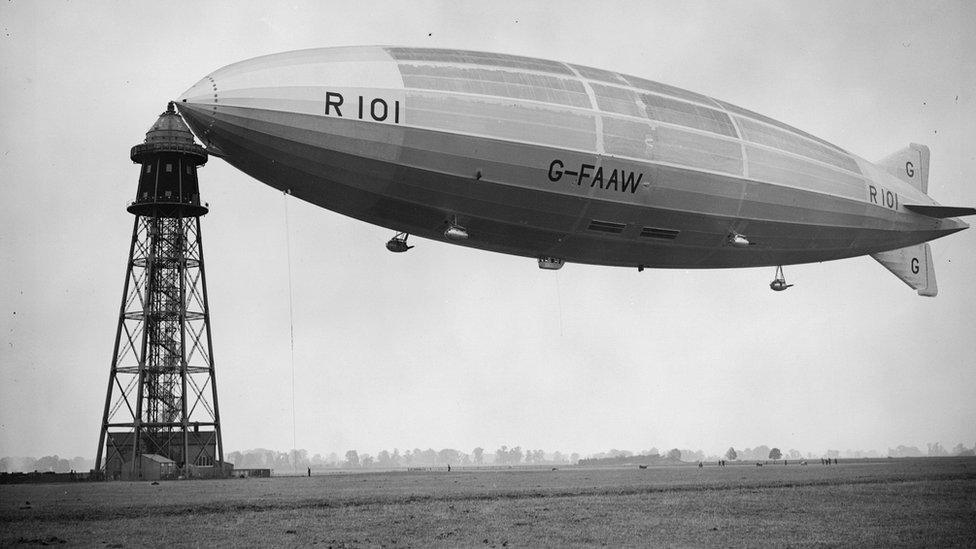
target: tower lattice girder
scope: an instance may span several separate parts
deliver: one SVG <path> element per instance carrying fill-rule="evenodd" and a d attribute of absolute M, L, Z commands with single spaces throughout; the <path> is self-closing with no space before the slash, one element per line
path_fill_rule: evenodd
<path fill-rule="evenodd" d="M 135 217 L 95 468 L 112 476 L 142 477 L 140 455 L 153 454 L 173 460 L 183 475 L 191 474 L 191 466 L 211 466 L 224 463 L 201 235 L 200 217 L 208 212 L 200 203 L 196 169 L 206 162 L 206 152 L 197 144 L 171 104 L 147 134 L 146 142 L 132 148 L 131 158 L 142 166 L 136 200 L 127 208 Z"/>

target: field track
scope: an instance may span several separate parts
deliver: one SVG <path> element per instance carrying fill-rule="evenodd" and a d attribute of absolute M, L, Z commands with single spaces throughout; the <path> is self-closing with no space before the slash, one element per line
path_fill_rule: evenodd
<path fill-rule="evenodd" d="M 107 547 L 164 545 L 377 547 L 452 546 L 680 545 L 687 546 L 880 545 L 976 546 L 976 458 L 939 458 L 840 463 L 836 465 L 769 465 L 739 464 L 723 468 L 685 466 L 600 469 L 585 468 L 464 470 L 420 472 L 399 471 L 212 481 L 127 482 L 0 486 L 0 547 L 48 543 Z"/>

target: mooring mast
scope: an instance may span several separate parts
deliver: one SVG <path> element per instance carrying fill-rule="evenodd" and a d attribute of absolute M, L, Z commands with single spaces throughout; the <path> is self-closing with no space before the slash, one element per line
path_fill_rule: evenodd
<path fill-rule="evenodd" d="M 130 159 L 141 166 L 136 200 L 126 208 L 135 218 L 95 466 L 105 477 L 135 479 L 171 475 L 194 476 L 225 476 L 201 233 L 200 218 L 209 211 L 200 201 L 197 170 L 207 162 L 207 152 L 194 142 L 193 136 L 171 102 L 146 135 L 145 142 L 131 148 Z"/>

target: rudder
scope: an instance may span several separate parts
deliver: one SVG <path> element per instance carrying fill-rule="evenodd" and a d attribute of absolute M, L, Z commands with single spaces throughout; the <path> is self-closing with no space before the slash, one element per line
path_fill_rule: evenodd
<path fill-rule="evenodd" d="M 936 297 L 938 290 L 929 243 L 922 243 L 914 246 L 872 254 L 871 256 L 910 287 L 916 290 L 920 296 Z"/>
<path fill-rule="evenodd" d="M 883 168 L 890 174 L 908 183 L 922 192 L 927 193 L 930 152 L 928 146 L 912 143 L 908 146 L 880 160 L 877 164 Z"/>

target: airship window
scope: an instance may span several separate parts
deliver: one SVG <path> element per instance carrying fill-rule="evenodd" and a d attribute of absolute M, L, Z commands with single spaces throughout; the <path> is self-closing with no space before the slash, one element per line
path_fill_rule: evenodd
<path fill-rule="evenodd" d="M 185 167 L 186 174 L 191 174 L 191 167 L 188 163 Z"/>
<path fill-rule="evenodd" d="M 150 164 L 146 164 L 145 169 L 145 173 L 149 174 L 151 171 L 152 165 Z"/>
<path fill-rule="evenodd" d="M 621 233 L 627 225 L 624 224 L 604 221 L 596 220 L 592 220 L 588 228 L 589 230 L 616 234 Z"/>
<path fill-rule="evenodd" d="M 167 173 L 171 173 L 172 171 L 172 164 L 170 163 L 166 163 L 165 166 L 165 170 Z"/>
<path fill-rule="evenodd" d="M 643 227 L 640 234 L 641 237 L 645 237 L 668 240 L 674 240 L 681 232 L 677 230 L 666 229 L 651 227 Z"/>

